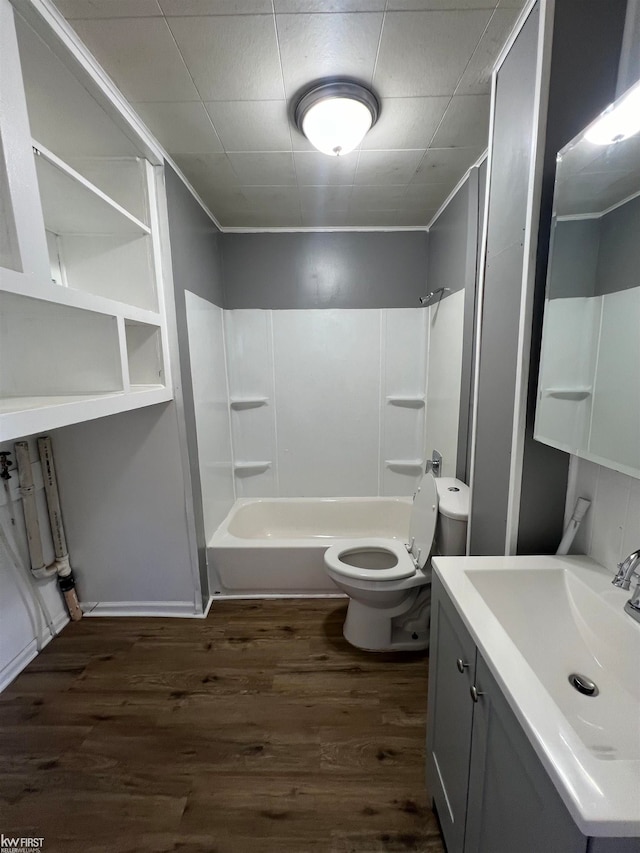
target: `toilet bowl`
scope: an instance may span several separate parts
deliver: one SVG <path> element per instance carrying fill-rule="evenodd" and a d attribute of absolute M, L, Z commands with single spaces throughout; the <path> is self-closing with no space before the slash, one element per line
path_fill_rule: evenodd
<path fill-rule="evenodd" d="M 468 486 L 453 478 L 434 478 L 430 472 L 423 476 L 413 501 L 408 542 L 385 538 L 357 539 L 340 543 L 327 549 L 324 558 L 325 570 L 339 589 L 349 596 L 349 605 L 342 633 L 349 643 L 364 650 L 377 651 L 426 649 L 429 642 L 431 575 L 430 558 L 432 551 L 442 554 L 457 555 L 465 553 L 468 506 Z"/>

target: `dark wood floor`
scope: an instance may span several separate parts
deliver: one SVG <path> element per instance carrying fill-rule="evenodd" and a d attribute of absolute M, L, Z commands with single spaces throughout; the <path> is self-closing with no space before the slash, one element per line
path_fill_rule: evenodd
<path fill-rule="evenodd" d="M 44 853 L 79 851 L 86 853 L 312 853 L 377 853 L 381 851 L 443 851 L 436 821 L 428 806 L 424 783 L 424 745 L 428 656 L 358 653 L 340 635 L 345 609 L 339 601 L 218 602 L 207 620 L 87 618 L 65 630 L 0 697 L 0 828 L 5 834 L 45 836 Z"/>

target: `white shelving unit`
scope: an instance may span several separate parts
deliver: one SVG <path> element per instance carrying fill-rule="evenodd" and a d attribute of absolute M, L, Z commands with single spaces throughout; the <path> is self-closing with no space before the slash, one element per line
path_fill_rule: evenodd
<path fill-rule="evenodd" d="M 172 394 L 163 284 L 157 185 L 163 156 L 102 84 L 98 72 L 61 42 L 46 43 L 37 15 L 31 18 L 28 4 L 15 4 L 30 20 L 25 22 L 7 0 L 0 0 L 0 74 L 3 84 L 0 127 L 0 441 L 170 400 Z"/>

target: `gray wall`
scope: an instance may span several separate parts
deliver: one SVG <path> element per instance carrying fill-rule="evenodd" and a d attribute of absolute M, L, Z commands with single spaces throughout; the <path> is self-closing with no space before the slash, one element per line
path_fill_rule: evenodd
<path fill-rule="evenodd" d="M 488 223 L 478 395 L 474 490 L 470 523 L 471 531 L 471 555 L 504 554 L 509 490 L 520 305 L 530 150 L 533 129 L 534 89 L 531 84 L 536 65 L 539 10 L 537 6 L 530 16 L 499 73 L 497 83 L 493 148 L 493 166 L 490 177 Z"/>
<path fill-rule="evenodd" d="M 427 232 L 315 232 L 311 233 L 283 233 L 225 234 L 223 238 L 223 253 L 225 292 L 225 308 L 299 309 L 312 308 L 376 308 L 419 307 L 418 298 L 425 294 L 427 271 Z"/>
<path fill-rule="evenodd" d="M 498 75 L 494 132 L 493 166 L 490 181 L 489 215 L 479 379 L 474 489 L 471 523 L 471 554 L 501 554 L 505 549 L 514 410 L 519 317 L 531 139 L 533 134 L 534 88 L 537 48 L 538 9 L 536 5 Z M 556 152 L 574 137 L 613 97 L 625 9 L 625 0 L 559 0 L 555 3 L 547 127 L 545 143 L 532 327 L 532 339 L 517 546 L 518 553 L 554 551 L 561 536 L 569 456 L 532 440 L 550 227 Z"/>
<path fill-rule="evenodd" d="M 208 582 L 206 564 L 206 545 L 198 454 L 194 404 L 185 298 L 185 290 L 190 291 L 222 307 L 224 302 L 221 249 L 222 236 L 215 226 L 171 167 L 165 165 L 165 176 L 177 324 L 180 372 L 184 403 L 188 453 L 192 484 L 199 566 L 204 606 L 208 600 Z"/>
<path fill-rule="evenodd" d="M 481 223 L 480 198 L 484 196 L 484 183 L 486 179 L 486 165 L 482 164 L 481 169 L 473 168 L 467 179 L 430 229 L 428 245 L 428 291 L 446 286 L 452 293 L 443 295 L 443 299 L 461 289 L 465 290 L 462 364 L 460 388 L 460 411 L 458 431 L 458 448 L 456 464 L 456 476 L 464 482 L 469 482 L 470 437 L 472 417 L 472 389 L 474 362 L 474 339 L 478 253 Z"/>
<path fill-rule="evenodd" d="M 548 299 L 598 296 L 640 286 L 640 196 L 600 218 L 556 221 L 553 228 L 551 252 L 552 258 L 548 286 Z"/>
<path fill-rule="evenodd" d="M 556 154 L 614 99 L 626 11 L 626 0 L 557 0 L 555 7 L 553 44 L 543 170 L 532 326 L 532 333 L 517 549 L 519 553 L 554 552 L 561 537 L 564 513 L 569 456 L 538 442 L 533 439 L 548 257 L 556 161 Z"/>
<path fill-rule="evenodd" d="M 596 296 L 640 286 L 640 196 L 632 200 L 610 212 L 600 220 L 600 236 L 596 286 Z"/>
<path fill-rule="evenodd" d="M 553 225 L 551 249 L 553 264 L 549 271 L 548 290 L 549 299 L 594 296 L 596 291 L 596 278 L 600 233 L 600 222 L 596 219 L 581 219 L 577 220 L 560 220 Z"/>

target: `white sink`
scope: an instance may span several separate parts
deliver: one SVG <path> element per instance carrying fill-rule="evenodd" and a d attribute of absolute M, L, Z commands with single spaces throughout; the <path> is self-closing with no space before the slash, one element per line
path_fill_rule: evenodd
<path fill-rule="evenodd" d="M 631 619 L 613 609 L 573 571 L 563 568 L 535 569 L 472 570 L 466 574 L 531 668 L 566 716 L 583 742 L 597 758 L 604 760 L 640 758 L 640 738 L 630 738 L 630 725 L 640 726 L 640 639 Z M 575 673 L 582 674 L 596 684 L 599 692 L 595 696 L 582 695 L 569 681 L 569 676 Z M 628 654 L 635 644 L 638 648 L 635 656 Z"/>
<path fill-rule="evenodd" d="M 640 625 L 622 611 L 630 594 L 611 585 L 613 574 L 586 557 L 506 557 L 436 558 L 433 564 L 483 656 L 581 831 L 588 836 L 640 836 Z M 568 680 L 572 673 L 584 675 L 598 687 L 597 696 L 582 695 Z"/>

